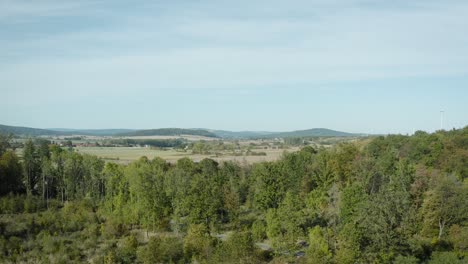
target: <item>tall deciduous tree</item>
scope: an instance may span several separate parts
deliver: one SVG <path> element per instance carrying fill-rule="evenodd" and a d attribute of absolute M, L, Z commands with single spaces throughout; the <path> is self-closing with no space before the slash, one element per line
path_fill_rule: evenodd
<path fill-rule="evenodd" d="M 36 185 L 38 180 L 40 176 L 40 161 L 37 153 L 36 148 L 32 140 L 27 140 L 24 145 L 23 154 L 23 165 L 25 178 L 24 183 L 25 181 L 26 190 L 28 194 L 33 194 L 35 191 L 37 186 Z"/>
<path fill-rule="evenodd" d="M 331 263 L 332 259 L 332 252 L 329 247 L 326 237 L 326 233 L 321 227 L 317 226 L 309 230 L 309 247 L 307 251 L 307 263 L 313 263 L 322 264 Z"/>
<path fill-rule="evenodd" d="M 14 152 L 10 151 L 5 151 L 0 157 L 0 195 L 7 194 L 11 192 L 15 193 L 20 192 L 23 188 L 22 181 L 21 183 L 22 175 L 22 168 L 19 159 Z"/>
<path fill-rule="evenodd" d="M 131 201 L 134 207 L 138 209 L 141 223 L 148 229 L 153 229 L 163 228 L 167 225 L 169 216 L 171 212 L 170 200 L 165 190 L 164 179 L 164 175 L 167 165 L 163 159 L 155 158 L 154 160 L 150 161 L 146 159 L 141 159 L 136 163 L 133 164 L 126 170 L 130 185 L 130 191 Z"/>
<path fill-rule="evenodd" d="M 277 208 L 283 199 L 286 192 L 286 183 L 287 179 L 281 173 L 277 164 L 273 163 L 263 163 L 254 166 L 252 176 L 256 179 L 256 183 L 254 191 L 255 195 L 254 197 L 254 201 L 256 205 L 259 209 L 266 210 L 270 208 Z"/>
<path fill-rule="evenodd" d="M 450 225 L 459 223 L 468 220 L 468 189 L 461 184 L 455 177 L 449 177 L 441 176 L 441 179 L 436 180 L 434 188 L 428 191 L 424 200 L 422 208 L 422 212 L 424 216 L 424 230 L 430 232 L 431 228 L 435 228 L 438 230 L 436 238 L 441 239 L 445 233 L 446 230 Z"/>
<path fill-rule="evenodd" d="M 0 156 L 4 154 L 10 147 L 13 136 L 12 134 L 6 134 L 0 133 Z"/>

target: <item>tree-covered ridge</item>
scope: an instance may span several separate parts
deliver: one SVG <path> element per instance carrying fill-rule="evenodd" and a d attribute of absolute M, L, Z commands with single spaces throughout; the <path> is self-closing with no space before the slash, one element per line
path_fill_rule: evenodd
<path fill-rule="evenodd" d="M 238 132 L 222 130 L 214 130 L 198 128 L 191 129 L 173 128 L 148 129 L 144 130 L 128 129 L 74 129 L 58 128 L 42 129 L 26 127 L 9 126 L 0 124 L 0 133 L 7 134 L 34 136 L 47 136 L 70 135 L 106 136 L 120 136 L 124 137 L 135 136 L 173 136 L 188 135 L 223 138 L 238 139 L 279 138 L 304 137 L 352 137 L 363 136 L 364 134 L 349 133 L 323 128 L 317 128 L 285 132 L 250 131 L 240 131 Z"/>
<path fill-rule="evenodd" d="M 206 130 L 198 129 L 193 129 L 171 128 L 161 128 L 159 129 L 155 129 L 141 130 L 130 132 L 118 134 L 115 136 L 170 136 L 191 135 L 196 136 L 213 137 L 217 137 L 217 135 L 213 133 Z"/>
<path fill-rule="evenodd" d="M 285 132 L 273 133 L 266 135 L 260 136 L 262 137 L 273 138 L 278 138 L 301 137 L 349 137 L 362 136 L 363 134 L 348 133 L 346 132 L 339 131 L 323 128 L 315 128 L 311 129 L 303 130 L 298 130 L 289 132 Z"/>
<path fill-rule="evenodd" d="M 61 128 L 43 129 L 27 127 L 14 126 L 0 125 L 0 133 L 7 134 L 21 135 L 30 136 L 47 136 L 70 135 L 83 135 L 106 136 L 110 136 L 118 134 L 131 132 L 136 130 L 124 129 L 81 129 L 83 130 L 77 129 L 63 129 Z"/>
<path fill-rule="evenodd" d="M 45 129 L 32 128 L 26 127 L 13 126 L 1 125 L 0 123 L 0 133 L 4 134 L 25 135 L 31 136 L 46 135 L 56 135 L 65 134 L 62 132 Z"/>
<path fill-rule="evenodd" d="M 209 130 L 212 132 L 222 138 L 245 138 L 255 139 L 264 138 L 289 138 L 298 137 L 302 138 L 307 137 L 355 137 L 362 136 L 365 134 L 354 133 L 350 133 L 323 128 L 312 128 L 312 129 L 289 131 L 278 132 L 264 131 L 240 131 L 238 132 L 222 130 Z"/>
<path fill-rule="evenodd" d="M 26 143 L 22 161 L 9 149 L 7 137 L 0 137 L 0 177 L 2 184 L 0 206 L 0 261 L 123 263 L 288 263 L 465 263 L 468 258 L 468 127 L 462 129 L 429 134 L 419 131 L 413 136 L 392 135 L 354 144 L 343 144 L 330 149 L 315 149 L 309 146 L 298 152 L 286 154 L 279 161 L 245 165 L 230 162 L 218 163 L 209 159 L 196 163 L 186 157 L 173 165 L 159 158 L 152 160 L 143 157 L 127 166 L 104 162 L 95 156 L 83 155 L 40 141 Z"/>

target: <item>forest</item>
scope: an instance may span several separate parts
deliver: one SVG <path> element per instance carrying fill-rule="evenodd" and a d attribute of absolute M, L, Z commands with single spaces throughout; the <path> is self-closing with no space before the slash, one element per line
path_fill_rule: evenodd
<path fill-rule="evenodd" d="M 379 136 L 326 148 L 303 147 L 300 151 L 284 154 L 279 161 L 244 164 L 229 161 L 220 163 L 210 159 L 195 162 L 188 158 L 183 158 L 172 164 L 158 157 L 152 160 L 144 157 L 127 165 L 104 161 L 100 158 L 57 146 L 46 140 L 34 138 L 25 142 L 21 158 L 12 150 L 12 137 L 0 135 L 0 263 L 286 263 L 468 263 L 468 127 L 460 129 L 430 133 L 419 131 L 412 136 L 398 135 Z"/>

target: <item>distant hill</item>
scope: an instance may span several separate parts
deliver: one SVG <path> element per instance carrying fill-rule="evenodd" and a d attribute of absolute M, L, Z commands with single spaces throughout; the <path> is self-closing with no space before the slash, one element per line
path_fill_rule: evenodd
<path fill-rule="evenodd" d="M 242 131 L 238 132 L 222 130 L 207 130 L 213 133 L 222 138 L 230 138 L 234 139 L 239 138 L 275 138 L 298 137 L 344 137 L 357 136 L 361 136 L 364 134 L 357 134 L 338 131 L 333 130 L 324 128 L 313 128 L 315 129 L 301 130 L 286 132 L 279 132 L 257 131 Z"/>
<path fill-rule="evenodd" d="M 315 128 L 311 129 L 305 130 L 300 130 L 289 132 L 272 133 L 272 134 L 262 136 L 260 137 L 275 138 L 298 137 L 344 137 L 361 136 L 364 134 L 359 134 L 343 132 L 324 128 Z"/>
<path fill-rule="evenodd" d="M 32 128 L 26 127 L 14 126 L 0 125 L 0 133 L 7 134 L 9 134 L 30 136 L 51 135 L 49 136 L 63 134 L 63 132 L 45 129 Z"/>
<path fill-rule="evenodd" d="M 160 128 L 162 129 L 158 129 L 140 130 L 131 132 L 123 133 L 116 134 L 115 136 L 170 136 L 189 135 L 198 136 L 211 137 L 215 137 L 213 138 L 219 137 L 214 133 L 210 132 L 206 130 L 198 129 L 191 129 L 171 128 Z"/>
<path fill-rule="evenodd" d="M 194 129 L 171 128 L 149 129 L 145 130 L 123 129 L 69 129 L 63 128 L 43 129 L 24 127 L 0 125 L 0 133 L 2 133 L 29 136 L 39 136 L 43 135 L 47 136 L 70 135 L 104 136 L 119 136 L 123 137 L 138 136 L 173 136 L 188 135 L 209 137 L 216 138 L 237 139 L 274 138 L 299 137 L 341 137 L 362 136 L 365 134 L 359 134 L 343 132 L 324 128 L 317 128 L 305 130 L 300 130 L 288 132 L 247 131 L 239 131 L 239 132 L 223 130 L 215 130 L 198 128 Z"/>
<path fill-rule="evenodd" d="M 76 129 L 56 128 L 50 128 L 50 130 L 62 132 L 64 132 L 67 134 L 83 135 L 98 136 L 111 136 L 119 134 L 128 133 L 129 133 L 133 132 L 138 130 L 130 129 Z"/>
<path fill-rule="evenodd" d="M 71 129 L 61 128 L 41 129 L 35 128 L 14 126 L 0 125 L 0 133 L 9 134 L 21 135 L 28 136 L 48 136 L 71 135 L 76 135 L 99 136 L 111 136 L 117 134 L 124 133 L 128 133 L 137 130 L 127 129 Z"/>
<path fill-rule="evenodd" d="M 257 131 L 243 131 L 235 132 L 237 131 L 217 130 L 207 130 L 217 135 L 218 137 L 223 138 L 239 139 L 246 138 L 256 138 L 271 135 L 269 134 L 274 134 L 277 132 Z"/>

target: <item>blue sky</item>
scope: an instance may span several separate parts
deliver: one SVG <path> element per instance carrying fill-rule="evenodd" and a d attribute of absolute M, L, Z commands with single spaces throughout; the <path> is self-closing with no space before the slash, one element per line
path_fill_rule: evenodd
<path fill-rule="evenodd" d="M 97 128 L 124 128 L 195 127 L 236 130 L 270 130 L 279 131 L 323 127 L 350 132 L 383 133 L 409 133 L 418 129 L 432 131 L 440 127 L 440 109 L 445 111 L 444 128 L 468 126 L 468 2 L 463 0 L 431 1 L 336 0 L 248 1 L 132 1 L 0 0 L 0 124 L 40 127 Z"/>

